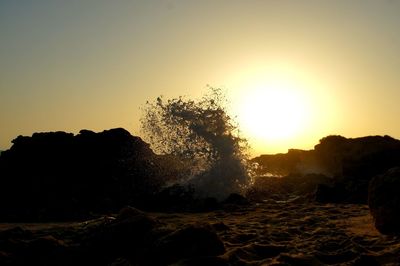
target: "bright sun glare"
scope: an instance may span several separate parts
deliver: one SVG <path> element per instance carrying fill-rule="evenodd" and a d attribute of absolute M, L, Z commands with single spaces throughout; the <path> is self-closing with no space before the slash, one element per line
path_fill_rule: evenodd
<path fill-rule="evenodd" d="M 284 80 L 263 84 L 257 84 L 247 90 L 245 95 L 241 101 L 239 120 L 245 132 L 255 138 L 268 141 L 289 139 L 294 137 L 307 127 L 309 116 L 308 106 L 306 97 L 300 88 L 296 87 L 296 85 Z"/>
<path fill-rule="evenodd" d="M 317 76 L 305 66 L 288 63 L 272 62 L 266 65 L 261 64 L 245 67 L 240 67 L 236 75 L 232 77 L 234 90 L 232 94 L 234 101 L 233 110 L 240 128 L 240 134 L 248 139 L 254 155 L 269 153 L 286 152 L 291 148 L 311 149 L 319 137 L 329 135 L 337 120 L 340 110 L 335 108 L 338 104 L 335 95 L 328 92 L 326 81 Z"/>

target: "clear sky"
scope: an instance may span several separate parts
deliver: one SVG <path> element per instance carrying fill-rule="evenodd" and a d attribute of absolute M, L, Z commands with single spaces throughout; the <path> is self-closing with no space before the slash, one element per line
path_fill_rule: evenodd
<path fill-rule="evenodd" d="M 16 135 L 30 135 L 34 132 L 63 130 L 75 133 L 84 128 L 98 131 L 115 127 L 124 127 L 137 136 L 141 105 L 162 94 L 167 98 L 182 95 L 197 97 L 205 91 L 207 85 L 224 88 L 231 101 L 230 109 L 242 127 L 242 131 L 252 144 L 254 154 L 284 152 L 289 148 L 310 148 L 326 135 L 339 134 L 348 137 L 387 134 L 400 139 L 400 74 L 400 1 L 337 0 L 327 1 L 274 0 L 256 1 L 104 1 L 97 0 L 42 1 L 0 1 L 0 149 L 8 149 Z"/>

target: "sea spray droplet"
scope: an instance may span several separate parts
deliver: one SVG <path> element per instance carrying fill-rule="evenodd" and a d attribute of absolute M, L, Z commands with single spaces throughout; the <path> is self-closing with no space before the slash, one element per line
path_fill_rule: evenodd
<path fill-rule="evenodd" d="M 238 127 L 227 113 L 225 108 L 226 100 L 222 90 L 210 87 L 208 93 L 198 100 L 185 99 L 181 97 L 165 101 L 162 97 L 158 97 L 155 102 L 147 102 L 142 110 L 141 127 L 145 139 L 149 141 L 155 151 L 162 154 L 172 154 L 187 166 L 178 179 L 181 184 L 193 186 L 197 195 L 201 197 L 215 197 L 221 200 L 233 192 L 240 192 L 249 185 L 250 180 L 246 162 L 248 145 L 246 140 L 240 137 Z"/>

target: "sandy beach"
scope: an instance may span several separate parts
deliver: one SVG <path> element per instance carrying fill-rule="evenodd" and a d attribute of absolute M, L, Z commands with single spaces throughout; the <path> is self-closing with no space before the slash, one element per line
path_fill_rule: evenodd
<path fill-rule="evenodd" d="M 354 204 L 281 203 L 267 201 L 250 207 L 230 212 L 222 211 L 198 214 L 155 215 L 158 219 L 167 224 L 177 225 L 202 221 L 206 221 L 214 225 L 225 245 L 227 251 L 222 257 L 234 265 L 319 265 L 323 264 L 336 265 L 357 265 L 390 264 L 397 265 L 400 261 L 400 238 L 381 235 L 375 228 L 367 206 Z"/>
<path fill-rule="evenodd" d="M 173 231 L 191 224 L 210 223 L 225 246 L 225 252 L 219 256 L 217 261 L 213 260 L 211 265 L 400 265 L 400 238 L 380 234 L 373 225 L 372 218 L 366 205 L 352 204 L 322 204 L 306 202 L 292 202 L 265 200 L 264 202 L 254 203 L 248 206 L 228 206 L 223 210 L 200 213 L 146 213 L 159 223 L 161 229 Z M 26 224 L 18 224 L 22 229 L 29 230 L 35 235 L 42 236 L 48 234 L 65 243 L 71 243 L 67 235 L 56 234 L 68 228 L 81 228 L 97 222 L 90 221 L 82 223 Z M 200 265 L 205 258 L 199 258 L 188 261 L 183 260 L 173 265 Z M 135 263 L 126 265 L 147 265 L 146 258 L 142 258 Z M 2 231 L 15 227 L 17 224 L 1 224 Z M 96 220 L 112 219 L 110 215 Z"/>

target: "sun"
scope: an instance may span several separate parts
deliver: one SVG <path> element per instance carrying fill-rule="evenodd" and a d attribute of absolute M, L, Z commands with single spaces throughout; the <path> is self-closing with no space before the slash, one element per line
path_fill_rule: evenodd
<path fill-rule="evenodd" d="M 343 113 L 340 108 L 340 103 L 333 86 L 329 81 L 317 75 L 315 71 L 306 64 L 300 64 L 283 61 L 272 61 L 268 64 L 256 63 L 244 67 L 240 66 L 234 74 L 229 75 L 231 88 L 230 94 L 232 101 L 230 113 L 234 115 L 240 129 L 239 134 L 247 139 L 253 155 L 278 153 L 287 152 L 290 148 L 303 149 L 311 149 L 321 137 L 337 132 Z"/>
<path fill-rule="evenodd" d="M 304 90 L 285 80 L 281 80 L 264 84 L 258 84 L 246 90 L 242 97 L 239 107 L 239 112 L 238 119 L 243 131 L 252 138 L 268 141 L 284 141 L 295 137 L 303 131 L 307 126 L 310 116 L 308 108 L 309 104 L 306 96 Z"/>

